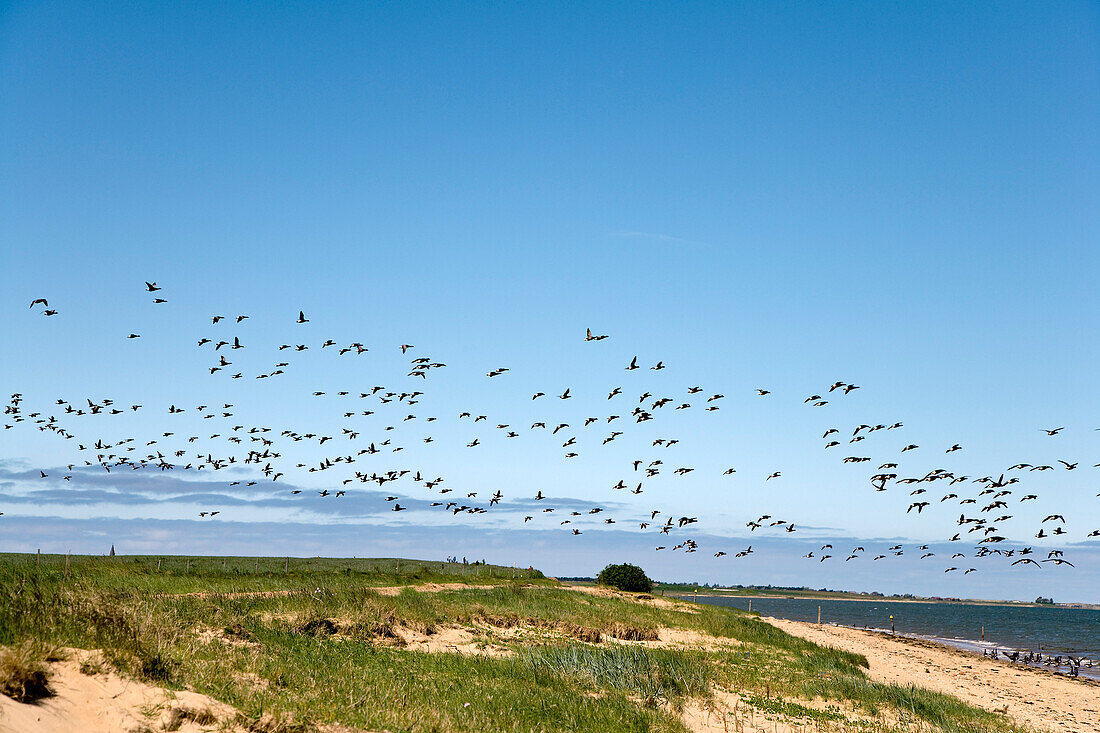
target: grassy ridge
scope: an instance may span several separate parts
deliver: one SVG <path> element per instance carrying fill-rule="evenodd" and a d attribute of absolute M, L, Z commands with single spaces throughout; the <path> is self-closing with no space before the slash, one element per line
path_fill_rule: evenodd
<path fill-rule="evenodd" d="M 288 732 L 326 723 L 387 730 L 610 730 L 681 731 L 685 727 L 677 712 L 688 699 L 707 699 L 715 688 L 733 690 L 765 713 L 830 724 L 851 717 L 875 730 L 1016 731 L 1003 718 L 933 692 L 878 684 L 866 677 L 864 657 L 814 645 L 737 610 L 684 603 L 657 606 L 629 596 L 582 594 L 541 578 L 511 580 L 511 568 L 480 566 L 480 573 L 468 574 L 471 567 L 402 560 L 399 573 L 396 560 L 292 560 L 276 558 L 163 558 L 130 558 L 73 558 L 66 573 L 64 556 L 45 558 L 0 556 L 0 646 L 30 641 L 103 650 L 111 664 L 125 673 L 169 686 L 190 688 L 231 704 L 253 721 L 274 713 Z M 472 649 L 494 650 L 497 656 L 418 652 L 403 648 L 407 636 L 430 639 L 457 627 L 463 629 Z M 655 638 L 662 628 L 717 641 L 707 646 L 653 648 L 616 640 Z M 440 581 L 468 583 L 436 592 L 418 592 L 415 584 Z M 838 706 L 825 712 L 810 703 L 817 698 Z M 398 593 L 382 586 L 407 586 Z"/>
<path fill-rule="evenodd" d="M 493 565 L 472 565 L 400 558 L 290 558 L 222 556 L 79 556 L 0 553 L 0 583 L 13 578 L 34 576 L 51 583 L 61 583 L 69 579 L 77 579 L 103 589 L 115 588 L 160 593 L 280 591 L 306 585 L 338 585 L 354 579 L 357 585 L 380 586 L 432 582 L 492 583 L 515 579 L 536 582 L 545 578 L 539 570 Z"/>

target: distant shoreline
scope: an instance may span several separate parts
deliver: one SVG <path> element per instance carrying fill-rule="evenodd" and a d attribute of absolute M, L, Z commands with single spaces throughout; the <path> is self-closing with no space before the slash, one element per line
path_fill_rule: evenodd
<path fill-rule="evenodd" d="M 736 598 L 770 600 L 856 601 L 861 602 L 939 604 L 1048 608 L 1094 610 L 1100 610 L 1100 604 L 1070 603 L 1039 604 L 1032 602 L 977 599 L 952 599 L 904 598 L 889 596 L 857 596 L 839 595 L 835 596 L 794 594 L 754 594 L 734 592 L 716 592 L 709 588 L 707 592 L 677 591 L 665 594 L 683 598 L 695 596 L 714 598 Z"/>

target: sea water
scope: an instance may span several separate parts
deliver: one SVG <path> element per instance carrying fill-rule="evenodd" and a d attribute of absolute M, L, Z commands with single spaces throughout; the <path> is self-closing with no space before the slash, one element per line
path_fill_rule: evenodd
<path fill-rule="evenodd" d="M 1044 657 L 1060 655 L 1091 659 L 1095 665 L 1090 669 L 1084 663 L 1079 670 L 1081 675 L 1100 678 L 1100 610 L 1045 606 L 1022 606 L 998 604 L 925 602 L 901 602 L 880 600 L 797 599 L 752 597 L 752 610 L 763 615 L 798 621 L 817 622 L 819 606 L 821 622 L 890 632 L 892 622 L 895 633 L 934 641 L 977 653 L 1022 651 L 1041 652 Z M 700 603 L 748 609 L 750 598 L 743 596 L 699 596 Z M 1057 671 L 1069 671 L 1068 664 Z"/>

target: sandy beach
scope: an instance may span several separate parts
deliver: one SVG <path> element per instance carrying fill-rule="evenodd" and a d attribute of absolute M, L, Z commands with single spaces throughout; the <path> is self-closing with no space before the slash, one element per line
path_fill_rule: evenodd
<path fill-rule="evenodd" d="M 1017 722 L 1041 731 L 1076 731 L 1092 733 L 1100 729 L 1100 684 L 1092 681 L 1070 678 L 1039 669 L 1032 669 L 971 654 L 928 641 L 903 637 L 892 637 L 878 632 L 835 626 L 791 621 L 769 617 L 765 620 L 787 632 L 817 643 L 864 655 L 870 664 L 869 675 L 873 680 L 903 685 L 914 685 L 953 695 L 968 703 L 990 710 L 1005 712 Z"/>

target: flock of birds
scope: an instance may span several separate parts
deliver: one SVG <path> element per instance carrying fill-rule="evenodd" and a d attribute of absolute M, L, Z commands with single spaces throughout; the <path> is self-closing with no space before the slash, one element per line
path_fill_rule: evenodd
<path fill-rule="evenodd" d="M 1014 650 L 993 648 L 988 650 L 983 650 L 983 656 L 996 660 L 1001 659 L 1028 666 L 1041 666 L 1058 669 L 1067 667 L 1071 676 L 1078 677 L 1080 668 L 1090 669 L 1094 668 L 1095 662 L 1092 658 L 1071 655 L 1053 654 L 1043 655 L 1042 651 L 1034 651 Z"/>
<path fill-rule="evenodd" d="M 410 481 L 419 495 L 431 494 L 428 506 L 459 519 L 496 510 L 506 498 L 500 489 L 491 494 L 457 488 L 421 466 L 380 466 L 410 446 L 400 442 L 398 425 L 430 425 L 441 418 L 415 414 L 432 374 L 448 365 L 405 343 L 393 346 L 409 359 L 403 387 L 372 385 L 355 390 L 312 390 L 313 398 L 335 398 L 342 403 L 331 414 L 340 423 L 320 432 L 237 424 L 233 402 L 166 407 L 166 428 L 150 435 L 112 436 L 112 417 L 149 409 L 140 404 L 120 404 L 112 399 L 54 399 L 50 407 L 27 410 L 22 393 L 13 393 L 5 409 L 5 430 L 26 424 L 75 444 L 77 455 L 61 479 L 72 480 L 74 470 L 178 470 L 193 473 L 245 467 L 255 478 L 227 481 L 228 486 L 256 486 L 261 479 L 276 482 L 301 473 L 333 476 L 326 489 L 288 488 L 292 496 L 316 494 L 316 500 L 338 500 L 359 484 L 379 487 L 393 512 L 405 511 L 418 497 L 406 487 Z M 844 465 L 879 464 L 867 476 L 868 488 L 876 492 L 907 490 L 911 498 L 906 513 L 920 515 L 931 507 L 953 501 L 958 508 L 957 531 L 948 540 L 961 546 L 950 556 L 943 573 L 977 573 L 979 559 L 1004 558 L 1014 567 L 1073 566 L 1061 549 L 1039 549 L 1009 540 L 1008 525 L 1014 520 L 1014 507 L 1040 497 L 1023 489 L 1025 478 L 1033 472 L 1076 471 L 1080 462 L 1063 460 L 1051 465 L 1019 462 L 993 474 L 973 477 L 938 467 L 903 476 L 901 459 L 930 450 L 908 441 L 895 457 L 880 463 L 872 460 L 870 446 L 903 427 L 903 422 L 825 427 L 821 447 Z M 690 384 L 673 394 L 655 394 L 624 382 L 610 385 L 598 399 L 603 408 L 578 411 L 573 419 L 537 419 L 528 426 L 491 418 L 474 410 L 462 410 L 452 418 L 460 424 L 496 426 L 490 434 L 508 442 L 528 433 L 545 433 L 564 461 L 623 439 L 637 426 L 688 410 L 710 414 L 720 410 L 726 395 Z M 521 524 L 551 522 L 576 537 L 595 524 L 626 523 L 656 534 L 655 551 L 694 553 L 704 550 L 691 532 L 700 525 L 700 517 L 649 508 L 633 519 L 613 517 L 607 507 L 570 508 L 538 491 L 524 505 L 539 508 L 523 515 Z M 677 437 L 646 437 L 645 455 L 630 459 L 608 491 L 639 496 L 664 477 L 686 478 L 696 472 L 696 467 L 675 464 Z M 310 340 L 306 314 L 301 311 L 286 325 L 297 337 L 277 346 L 270 366 L 248 376 L 255 380 L 277 379 L 293 368 L 290 355 L 312 350 L 359 357 L 370 350 L 363 342 L 339 343 L 333 339 Z M 209 357 L 208 372 L 211 377 L 245 379 L 245 370 L 234 363 L 238 351 L 247 348 L 240 334 L 225 330 L 249 319 L 245 314 L 230 316 L 210 315 L 211 334 L 198 340 L 196 347 Z M 909 552 L 926 561 L 938 556 L 928 543 L 907 548 L 898 543 L 873 553 L 858 545 L 842 553 L 829 542 L 803 556 L 816 562 L 886 561 Z M 803 399 L 803 404 L 816 410 L 848 398 L 861 386 L 837 380 Z M 799 530 L 795 522 L 765 513 L 750 518 L 745 525 L 750 532 L 773 530 L 789 534 Z M 1069 535 L 1063 513 L 1050 513 L 1031 531 L 1038 540 Z M 309 465 L 284 456 L 294 444 L 305 442 L 328 454 Z M 212 421 L 213 430 L 190 435 L 178 431 L 182 413 Z M 625 381 L 637 370 L 663 371 L 666 363 L 640 364 L 636 355 L 622 366 Z M 530 402 L 575 400 L 571 388 L 560 391 L 536 391 Z M 716 557 L 742 558 L 754 552 L 751 543 L 742 549 L 707 548 Z M 169 303 L 155 281 L 144 284 L 154 306 Z M 47 317 L 59 315 L 45 298 L 37 298 L 29 305 Z M 508 379 L 510 368 L 499 366 L 484 373 L 488 380 Z M 198 513 L 206 521 L 223 515 L 226 507 L 211 507 Z M 782 482 L 781 470 L 759 477 L 769 487 Z M 473 435 L 464 446 L 474 452 L 489 436 Z M 745 390 L 759 399 L 776 399 L 768 388 Z M 609 337 L 586 330 L 584 342 L 601 342 Z M 1065 428 L 1042 428 L 1043 435 L 1054 440 Z M 423 434 L 415 442 L 430 446 L 437 438 Z M 944 454 L 964 450 L 960 443 L 950 443 Z M 720 473 L 731 478 L 738 470 L 731 465 Z M 369 427 L 380 418 L 389 425 Z M 1085 536 L 1100 537 L 1096 528 Z M 52 478 L 43 468 L 40 479 Z"/>

